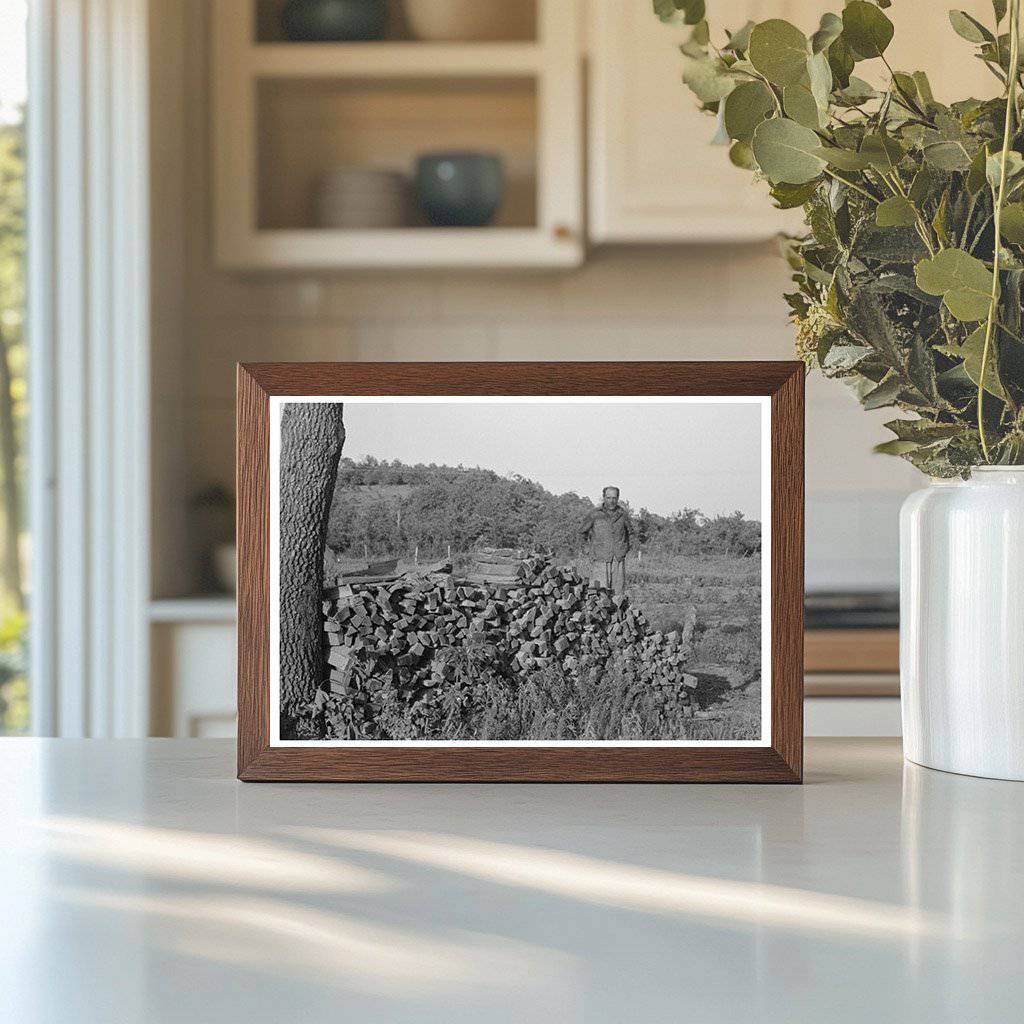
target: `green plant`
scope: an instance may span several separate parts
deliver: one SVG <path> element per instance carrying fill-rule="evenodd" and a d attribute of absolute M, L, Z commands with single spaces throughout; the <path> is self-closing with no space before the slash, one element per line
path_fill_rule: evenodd
<path fill-rule="evenodd" d="M 895 29 L 884 12 L 891 0 L 851 0 L 839 14 L 826 13 L 810 37 L 783 19 L 746 24 L 714 45 L 702 0 L 653 0 L 657 16 L 692 26 L 683 54 L 683 79 L 706 111 L 718 117 L 717 141 L 728 143 L 730 160 L 766 180 L 778 208 L 803 207 L 809 232 L 785 241 L 796 290 L 787 297 L 797 330 L 797 351 L 807 364 L 850 385 L 866 409 L 893 407 L 911 415 L 886 424 L 896 437 L 876 449 L 903 458 L 934 477 L 967 476 L 977 464 L 1024 463 L 1024 141 L 1020 117 L 1019 0 L 994 0 L 991 26 L 957 10 L 948 12 L 951 24 L 1000 83 L 1000 96 L 944 104 L 936 101 L 925 73 L 894 71 L 885 57 Z M 854 74 L 859 63 L 871 61 L 883 67 L 888 85 L 878 90 Z"/>

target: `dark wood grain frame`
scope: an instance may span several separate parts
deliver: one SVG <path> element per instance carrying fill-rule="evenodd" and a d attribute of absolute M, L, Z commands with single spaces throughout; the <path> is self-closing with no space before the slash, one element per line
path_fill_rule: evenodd
<path fill-rule="evenodd" d="M 237 374 L 238 704 L 238 778 L 247 781 L 678 782 L 801 782 L 803 735 L 804 367 L 796 361 L 750 362 L 279 363 L 239 364 Z M 269 396 L 365 395 L 502 395 L 771 396 L 771 660 L 772 733 L 770 746 L 756 747 L 471 746 L 397 747 L 334 746 L 284 747 L 270 745 L 269 617 Z"/>

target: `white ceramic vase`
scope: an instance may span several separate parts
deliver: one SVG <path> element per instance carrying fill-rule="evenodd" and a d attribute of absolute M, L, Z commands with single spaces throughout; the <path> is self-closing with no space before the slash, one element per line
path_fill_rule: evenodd
<path fill-rule="evenodd" d="M 909 760 L 925 766 L 955 773 L 1024 781 L 1024 467 L 985 467 L 975 469 L 970 480 L 936 481 L 908 497 L 901 512 L 901 618 L 900 659 L 904 753 Z"/>

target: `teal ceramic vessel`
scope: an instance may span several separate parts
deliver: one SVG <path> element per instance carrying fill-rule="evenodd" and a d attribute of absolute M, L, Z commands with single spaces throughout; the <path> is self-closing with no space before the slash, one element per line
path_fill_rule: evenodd
<path fill-rule="evenodd" d="M 285 36 L 291 41 L 315 42 L 368 41 L 382 39 L 387 27 L 387 0 L 288 0 L 281 12 L 281 22 Z"/>
<path fill-rule="evenodd" d="M 424 154 L 418 158 L 416 169 L 416 190 L 419 203 L 431 223 L 436 226 L 477 227 L 489 224 L 496 214 L 504 193 L 504 171 L 502 159 L 496 154 L 477 152 L 439 152 Z"/>

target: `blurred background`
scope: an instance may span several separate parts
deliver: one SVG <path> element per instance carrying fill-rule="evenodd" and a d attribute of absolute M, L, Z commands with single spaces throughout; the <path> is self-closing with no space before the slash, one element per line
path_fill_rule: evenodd
<path fill-rule="evenodd" d="M 677 48 L 688 30 L 659 23 L 648 0 L 126 0 L 63 3 L 0 0 L 0 616 L 0 730 L 7 732 L 218 736 L 234 730 L 234 363 L 267 360 L 788 359 L 795 350 L 783 298 L 789 275 L 775 236 L 800 229 L 799 217 L 772 209 L 764 189 L 732 165 L 680 80 Z M 808 732 L 893 735 L 899 730 L 895 606 L 898 508 L 919 482 L 909 465 L 871 452 L 887 414 L 866 414 L 839 383 L 808 379 L 807 435 Z M 893 63 L 936 71 L 954 35 L 928 5 L 898 0 L 888 13 L 897 26 Z M 812 31 L 828 4 L 806 0 L 735 0 L 708 4 L 713 31 L 777 15 Z M 965 57 L 941 76 L 948 91 L 988 97 L 996 83 Z"/>

